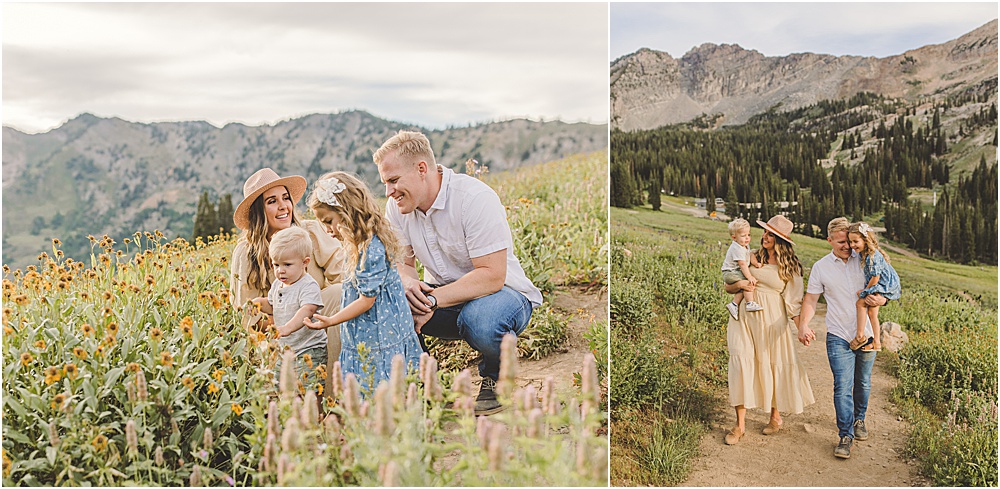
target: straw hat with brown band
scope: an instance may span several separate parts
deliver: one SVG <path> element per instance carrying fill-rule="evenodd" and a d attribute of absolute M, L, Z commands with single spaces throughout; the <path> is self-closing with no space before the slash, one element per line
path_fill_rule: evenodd
<path fill-rule="evenodd" d="M 244 198 L 236 208 L 233 217 L 234 222 L 238 228 L 245 230 L 249 228 L 249 210 L 255 199 L 271 188 L 278 186 L 286 187 L 291 197 L 293 206 L 301 199 L 307 188 L 307 181 L 303 176 L 294 175 L 282 178 L 270 168 L 263 168 L 249 177 L 244 184 Z"/>
<path fill-rule="evenodd" d="M 794 227 L 793 223 L 783 215 L 775 215 L 766 222 L 758 220 L 756 221 L 758 225 L 769 231 L 774 235 L 792 245 L 795 243 L 791 240 L 790 236 Z"/>

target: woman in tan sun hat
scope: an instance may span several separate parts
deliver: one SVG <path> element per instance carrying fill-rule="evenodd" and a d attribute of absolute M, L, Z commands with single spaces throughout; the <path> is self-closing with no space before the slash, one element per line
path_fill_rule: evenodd
<path fill-rule="evenodd" d="M 795 349 L 796 333 L 789 324 L 799 316 L 803 294 L 802 266 L 795 253 L 791 236 L 794 225 L 783 215 L 776 215 L 767 222 L 756 221 L 764 230 L 760 249 L 755 253 L 763 268 L 751 268 L 751 273 L 757 278 L 756 299 L 763 308 L 760 314 L 751 315 L 740 313 L 738 321 L 730 318 L 727 329 L 727 339 L 729 354 L 729 401 L 736 411 L 737 424 L 725 437 L 725 444 L 736 444 L 746 432 L 745 417 L 747 408 L 770 409 L 770 421 L 761 431 L 765 436 L 779 433 L 783 423 L 780 412 L 797 414 L 802 412 L 804 407 L 815 402 L 804 366 L 799 363 Z"/>
<path fill-rule="evenodd" d="M 275 277 L 270 261 L 268 248 L 271 236 L 278 231 L 294 226 L 302 227 L 310 234 L 312 248 L 311 258 L 306 271 L 320 286 L 323 303 L 322 314 L 331 315 L 340 309 L 343 265 L 345 257 L 339 241 L 329 236 L 317 221 L 300 219 L 295 210 L 295 205 L 305 193 L 307 186 L 305 178 L 295 175 L 282 178 L 270 168 L 264 168 L 253 174 L 244 184 L 244 198 L 237 207 L 233 216 L 235 225 L 243 231 L 232 253 L 230 284 L 231 300 L 234 307 L 245 307 L 249 300 L 259 297 L 266 297 Z M 337 359 L 340 349 L 339 331 L 332 327 L 327 342 L 328 358 Z M 261 316 L 245 313 L 244 326 L 258 323 Z M 333 368 L 327 367 L 327 392 L 330 392 L 330 377 Z"/>

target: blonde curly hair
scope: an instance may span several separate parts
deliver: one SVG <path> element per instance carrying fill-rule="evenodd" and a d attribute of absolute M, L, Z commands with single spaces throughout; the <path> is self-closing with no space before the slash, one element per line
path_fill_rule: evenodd
<path fill-rule="evenodd" d="M 399 240 L 367 186 L 355 176 L 341 171 L 335 171 L 323 175 L 319 181 L 335 178 L 344 185 L 344 189 L 335 195 L 339 205 L 331 205 L 320 200 L 318 196 L 320 189 L 318 185 L 309 196 L 306 204 L 314 211 L 321 208 L 336 214 L 340 220 L 338 231 L 347 254 L 345 269 L 345 277 L 352 281 L 360 263 L 362 268 L 367 257 L 367 250 L 373 236 L 378 236 L 385 247 L 387 258 L 391 266 L 397 262 L 402 250 Z"/>

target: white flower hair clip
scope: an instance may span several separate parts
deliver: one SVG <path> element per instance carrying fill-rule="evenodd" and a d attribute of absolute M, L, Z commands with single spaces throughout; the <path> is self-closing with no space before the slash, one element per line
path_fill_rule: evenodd
<path fill-rule="evenodd" d="M 872 230 L 870 226 L 866 223 L 863 222 L 859 224 L 859 231 L 865 235 L 866 236 L 870 236 L 870 234 Z"/>
<path fill-rule="evenodd" d="M 316 196 L 319 201 L 330 206 L 343 206 L 335 196 L 346 189 L 346 185 L 338 180 L 336 177 L 331 177 L 327 179 L 319 180 L 316 185 Z"/>

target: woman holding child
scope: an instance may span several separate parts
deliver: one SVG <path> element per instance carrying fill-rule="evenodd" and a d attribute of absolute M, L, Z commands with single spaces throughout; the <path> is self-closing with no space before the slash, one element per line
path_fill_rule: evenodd
<path fill-rule="evenodd" d="M 804 407 L 815 402 L 804 366 L 799 363 L 795 349 L 796 335 L 788 322 L 797 320 L 800 313 L 803 294 L 802 266 L 795 254 L 790 235 L 794 226 L 784 215 L 773 216 L 767 223 L 756 221 L 765 229 L 760 248 L 755 255 L 761 266 L 749 268 L 756 281 L 756 286 L 746 285 L 742 290 L 752 289 L 762 310 L 747 312 L 745 301 L 741 304 L 738 319 L 731 318 L 728 324 L 727 335 L 729 355 L 729 399 L 736 412 L 737 424 L 725 437 L 725 444 L 736 444 L 746 432 L 745 417 L 747 408 L 770 408 L 770 421 L 761 433 L 768 436 L 777 433 L 782 427 L 781 410 L 790 413 L 801 413 Z M 738 293 L 742 287 L 737 284 L 726 284 L 728 293 Z"/>
<path fill-rule="evenodd" d="M 269 249 L 271 238 L 279 231 L 293 227 L 300 227 L 308 233 L 311 249 L 305 264 L 306 272 L 320 287 L 323 306 L 320 311 L 325 314 L 333 314 L 341 308 L 341 277 L 345 258 L 339 242 L 328 235 L 317 221 L 299 219 L 294 207 L 306 192 L 307 182 L 302 176 L 281 177 L 268 167 L 253 174 L 244 184 L 244 198 L 234 212 L 234 223 L 243 231 L 233 251 L 231 263 L 230 287 L 232 304 L 237 307 L 245 306 L 247 302 L 259 298 L 266 298 L 276 280 Z M 320 331 L 311 332 L 307 327 L 301 334 L 312 333 L 329 337 L 325 342 L 327 353 L 335 358 L 340 349 L 340 340 L 336 330 L 327 335 Z M 244 315 L 244 325 L 256 324 L 261 315 L 249 313 Z M 330 383 L 332 369 L 328 369 L 326 384 Z M 313 337 L 309 343 L 314 345 L 317 341 Z"/>

